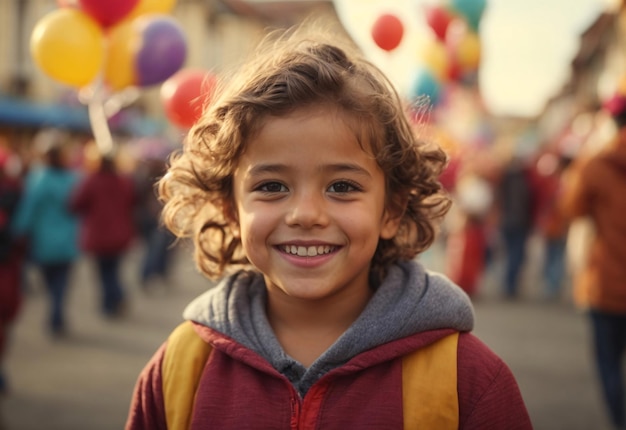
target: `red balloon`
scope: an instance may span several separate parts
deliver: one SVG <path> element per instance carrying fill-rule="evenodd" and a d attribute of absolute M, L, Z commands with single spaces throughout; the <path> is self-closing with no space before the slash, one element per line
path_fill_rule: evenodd
<path fill-rule="evenodd" d="M 397 16 L 390 14 L 382 14 L 375 22 L 372 28 L 371 33 L 373 39 L 378 46 L 383 50 L 390 51 L 396 48 L 400 43 L 402 39 L 404 31 L 404 26 Z"/>
<path fill-rule="evenodd" d="M 450 23 L 454 18 L 454 16 L 444 8 L 439 6 L 425 6 L 425 17 L 426 21 L 435 34 L 439 40 L 444 41 L 445 39 L 447 30 Z"/>
<path fill-rule="evenodd" d="M 180 127 L 185 129 L 189 128 L 200 118 L 207 103 L 211 100 L 216 84 L 216 80 L 215 76 L 205 70 L 191 69 L 183 69 L 174 74 L 162 84 L 160 94 L 166 115 L 171 122 Z"/>
<path fill-rule="evenodd" d="M 131 12 L 140 0 L 77 0 L 81 8 L 85 13 L 89 15 L 105 28 L 114 25 Z"/>
<path fill-rule="evenodd" d="M 458 81 L 462 77 L 463 71 L 460 65 L 456 59 L 452 57 L 450 57 L 449 68 L 448 67 L 447 78 L 451 81 Z"/>

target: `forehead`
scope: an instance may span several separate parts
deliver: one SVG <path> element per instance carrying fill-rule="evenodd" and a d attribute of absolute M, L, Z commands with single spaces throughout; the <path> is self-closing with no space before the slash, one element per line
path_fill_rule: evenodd
<path fill-rule="evenodd" d="M 263 121 L 255 134 L 249 139 L 244 152 L 254 151 L 255 148 L 264 147 L 264 150 L 281 147 L 285 150 L 300 152 L 311 146 L 319 151 L 323 148 L 334 153 L 341 152 L 364 152 L 371 155 L 370 146 L 360 134 L 354 118 L 337 107 L 331 106 L 316 105 L 310 107 L 300 108 L 281 116 L 268 116 Z"/>
<path fill-rule="evenodd" d="M 371 142 L 372 134 L 367 131 L 363 120 L 359 120 L 356 116 L 333 104 L 317 103 L 311 106 L 301 107 L 281 115 L 267 115 L 259 121 L 255 131 L 244 145 L 244 150 L 270 135 L 291 139 L 293 149 L 297 149 L 303 141 L 299 140 L 315 135 L 320 139 L 331 140 L 337 143 L 356 143 L 361 151 L 373 154 Z"/>
<path fill-rule="evenodd" d="M 326 109 L 319 106 L 299 109 L 286 115 L 267 117 L 257 132 L 249 139 L 237 165 L 235 174 L 244 172 L 280 170 L 289 169 L 295 171 L 314 173 L 326 169 L 332 169 L 341 165 L 359 167 L 372 173 L 376 171 L 380 173 L 380 169 L 368 145 L 362 145 L 352 126 L 349 116 L 336 109 Z M 262 170 L 256 166 L 264 166 Z"/>

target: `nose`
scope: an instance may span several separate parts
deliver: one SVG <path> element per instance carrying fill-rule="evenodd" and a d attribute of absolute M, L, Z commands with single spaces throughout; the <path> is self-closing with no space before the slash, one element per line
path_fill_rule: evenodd
<path fill-rule="evenodd" d="M 327 224 L 329 219 L 325 200 L 323 195 L 315 192 L 308 191 L 295 194 L 290 200 L 285 222 L 290 226 L 298 226 L 304 228 L 310 228 L 323 226 Z"/>

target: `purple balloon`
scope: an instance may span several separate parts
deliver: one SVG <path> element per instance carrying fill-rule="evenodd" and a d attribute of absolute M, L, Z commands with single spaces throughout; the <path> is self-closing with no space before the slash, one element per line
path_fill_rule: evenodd
<path fill-rule="evenodd" d="M 142 26 L 140 47 L 135 58 L 138 81 L 139 86 L 148 86 L 157 84 L 166 80 L 181 68 L 185 62 L 187 51 L 185 35 L 178 23 L 172 17 L 143 17 L 147 22 Z"/>

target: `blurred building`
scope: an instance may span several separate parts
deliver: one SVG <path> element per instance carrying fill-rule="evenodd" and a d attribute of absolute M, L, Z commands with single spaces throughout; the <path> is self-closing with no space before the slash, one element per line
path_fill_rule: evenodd
<path fill-rule="evenodd" d="M 602 127 L 611 125 L 610 121 L 600 124 L 601 117 L 598 113 L 602 107 L 602 103 L 622 87 L 626 92 L 626 6 L 622 0 L 613 8 L 599 15 L 580 36 L 580 47 L 570 65 L 570 77 L 561 90 L 550 99 L 536 121 L 546 145 L 553 145 L 557 151 L 566 153 L 570 156 L 575 156 L 594 132 L 597 139 L 606 140 L 611 131 L 602 129 Z"/>

